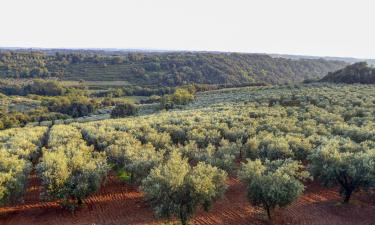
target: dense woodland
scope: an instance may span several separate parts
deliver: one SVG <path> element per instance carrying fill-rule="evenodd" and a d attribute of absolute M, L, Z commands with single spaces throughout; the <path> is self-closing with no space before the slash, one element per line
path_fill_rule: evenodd
<path fill-rule="evenodd" d="M 208 84 L 219 84 L 236 85 L 264 83 L 269 84 L 277 84 L 294 83 L 311 78 L 320 78 L 328 73 L 342 68 L 348 64 L 338 61 L 330 61 L 322 59 L 305 59 L 295 60 L 283 58 L 273 58 L 267 55 L 253 54 L 223 53 L 204 53 L 182 52 L 148 53 L 136 52 L 113 55 L 103 54 L 99 52 L 91 51 L 55 52 L 53 55 L 49 52 L 11 51 L 1 50 L 0 55 L 0 78 L 47 78 L 54 77 L 66 80 L 105 81 L 127 81 L 130 85 L 151 86 L 178 86 L 191 83 Z"/>
<path fill-rule="evenodd" d="M 354 84 L 352 83 L 371 84 L 375 84 L 375 69 L 373 66 L 369 66 L 366 62 L 360 62 L 348 66 L 340 70 L 333 72 L 328 73 L 328 75 L 327 75 L 320 80 L 323 82 L 343 83 Z"/>

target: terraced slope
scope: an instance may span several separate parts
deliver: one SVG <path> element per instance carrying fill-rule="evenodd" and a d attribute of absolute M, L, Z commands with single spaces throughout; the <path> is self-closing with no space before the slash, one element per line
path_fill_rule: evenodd
<path fill-rule="evenodd" d="M 190 83 L 235 85 L 261 83 L 273 84 L 296 83 L 308 78 L 320 78 L 347 65 L 345 62 L 320 59 L 300 59 L 274 58 L 270 56 L 261 54 L 215 53 L 191 52 L 137 53 L 124 53 L 102 54 L 92 51 L 84 51 L 60 52 L 56 49 L 56 54 L 52 55 L 46 52 L 14 51 L 4 51 L 0 52 L 0 77 L 25 78 L 37 78 L 58 77 L 65 80 L 108 81 L 125 81 L 135 85 L 154 85 L 175 86 Z"/>

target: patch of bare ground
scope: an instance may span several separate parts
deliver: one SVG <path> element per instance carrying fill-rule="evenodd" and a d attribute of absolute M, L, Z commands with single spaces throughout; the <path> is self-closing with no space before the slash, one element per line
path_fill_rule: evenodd
<path fill-rule="evenodd" d="M 85 225 L 107 225 L 128 224 L 137 225 L 146 224 L 151 225 L 164 223 L 164 221 L 155 219 L 151 208 L 145 203 L 142 195 L 135 186 L 125 184 L 112 175 L 110 175 L 107 182 L 98 193 L 85 200 L 85 206 L 73 214 L 61 208 L 57 202 L 43 202 L 39 201 L 40 185 L 36 176 L 32 174 L 24 203 L 0 208 L 0 225 L 64 225 L 68 224 Z M 280 209 L 275 212 L 273 224 L 282 225 L 290 224 L 313 225 L 344 225 L 375 224 L 375 200 L 368 194 L 356 194 L 351 204 L 345 205 L 340 204 L 341 199 L 336 190 L 323 188 L 315 183 L 307 184 L 306 193 L 294 203 L 285 209 Z M 236 225 L 247 224 L 268 224 L 262 209 L 252 207 L 248 202 L 246 196 L 246 188 L 237 179 L 230 179 L 228 183 L 229 187 L 225 196 L 214 204 L 210 212 L 198 211 L 196 216 L 190 220 L 190 224 L 199 225 L 230 224 Z"/>

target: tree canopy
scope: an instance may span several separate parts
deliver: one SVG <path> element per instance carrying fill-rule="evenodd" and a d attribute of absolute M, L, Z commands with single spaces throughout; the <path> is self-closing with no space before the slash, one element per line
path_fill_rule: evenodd
<path fill-rule="evenodd" d="M 309 158 L 311 162 L 310 170 L 315 177 L 323 182 L 325 186 L 340 185 L 340 192 L 344 197 L 344 203 L 349 202 L 352 193 L 363 189 L 367 189 L 372 186 L 375 176 L 375 150 L 365 150 L 351 141 L 346 139 L 334 138 L 325 142 L 310 155 Z"/>
<path fill-rule="evenodd" d="M 198 205 L 203 205 L 204 209 L 208 210 L 214 200 L 223 195 L 226 188 L 225 180 L 227 175 L 224 171 L 201 162 L 199 162 L 197 166 L 192 167 L 188 164 L 187 159 L 182 158 L 180 154 L 176 151 L 173 151 L 167 161 L 163 164 L 151 170 L 149 176 L 144 179 L 142 183 L 142 189 L 145 193 L 146 197 L 154 208 L 157 215 L 161 217 L 179 216 L 182 224 L 186 225 L 188 220 L 193 214 Z"/>
<path fill-rule="evenodd" d="M 320 80 L 320 81 L 324 82 L 343 83 L 354 84 L 352 83 L 371 84 L 375 84 L 375 69 L 373 66 L 369 66 L 366 62 L 358 62 L 341 69 L 334 72 L 331 72 Z"/>
<path fill-rule="evenodd" d="M 304 171 L 302 165 L 296 161 L 290 160 L 281 160 L 271 161 L 267 160 L 263 162 L 258 159 L 243 164 L 239 174 L 240 179 L 247 185 L 247 196 L 251 204 L 263 207 L 266 211 L 269 219 L 272 219 L 272 211 L 277 207 L 283 207 L 291 203 L 299 197 L 304 192 L 304 186 L 301 181 L 305 180 L 309 176 L 308 172 Z"/>
<path fill-rule="evenodd" d="M 295 60 L 261 54 L 217 53 L 183 52 L 148 53 L 136 53 L 120 52 L 112 53 L 78 50 L 57 51 L 53 53 L 46 51 L 10 51 L 0 52 L 0 78 L 40 78 L 55 77 L 67 80 L 79 80 L 83 79 L 89 81 L 118 80 L 127 80 L 131 85 L 152 86 L 162 85 L 167 86 L 178 86 L 191 83 L 206 84 L 224 84 L 228 85 L 255 84 L 265 83 L 270 84 L 280 84 L 300 82 L 308 78 L 320 78 L 328 73 L 344 67 L 346 63 L 338 61 L 330 61 L 322 59 L 303 59 Z"/>

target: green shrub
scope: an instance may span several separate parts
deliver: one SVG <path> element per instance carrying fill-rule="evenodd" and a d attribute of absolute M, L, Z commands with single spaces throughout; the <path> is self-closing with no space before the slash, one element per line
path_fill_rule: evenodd
<path fill-rule="evenodd" d="M 195 98 L 194 94 L 189 92 L 187 89 L 179 88 L 180 89 L 176 89 L 174 93 L 171 95 L 167 95 L 162 98 L 161 99 L 161 107 L 165 109 L 170 109 L 174 108 L 175 105 L 185 105 L 193 101 Z"/>
<path fill-rule="evenodd" d="M 124 104 L 120 104 L 115 106 L 111 113 L 111 117 L 115 118 L 122 117 L 133 116 L 137 114 L 138 110 L 137 106 L 131 103 L 126 103 Z"/>

